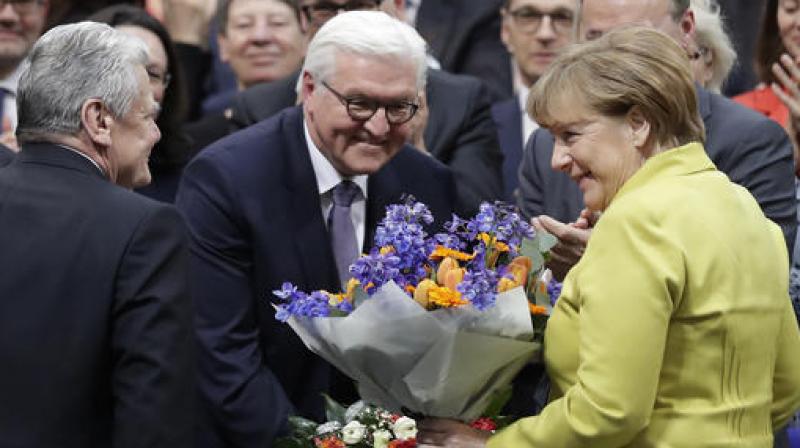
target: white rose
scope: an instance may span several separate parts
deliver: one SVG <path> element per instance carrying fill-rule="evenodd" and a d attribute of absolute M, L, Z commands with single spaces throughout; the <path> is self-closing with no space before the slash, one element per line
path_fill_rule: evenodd
<path fill-rule="evenodd" d="M 392 436 L 390 432 L 386 430 L 378 430 L 373 433 L 373 448 L 387 448 L 390 440 Z"/>
<path fill-rule="evenodd" d="M 364 438 L 366 431 L 366 426 L 361 423 L 357 421 L 350 421 L 342 430 L 342 439 L 346 444 L 351 445 L 355 444 L 359 442 Z"/>
<path fill-rule="evenodd" d="M 401 440 L 405 440 L 415 438 L 417 434 L 417 429 L 415 420 L 405 416 L 398 419 L 393 425 L 392 429 L 397 439 Z"/>

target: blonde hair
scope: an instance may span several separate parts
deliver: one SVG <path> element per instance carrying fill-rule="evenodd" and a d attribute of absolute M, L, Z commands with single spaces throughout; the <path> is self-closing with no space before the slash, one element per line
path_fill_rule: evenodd
<path fill-rule="evenodd" d="M 551 128 L 557 124 L 558 110 L 565 102 L 560 100 L 576 98 L 593 111 L 602 115 L 618 117 L 625 116 L 633 107 L 637 107 L 650 124 L 651 130 L 650 138 L 660 145 L 681 145 L 694 141 L 705 142 L 704 126 L 698 111 L 696 93 L 686 54 L 668 35 L 649 28 L 634 26 L 617 28 L 596 40 L 574 45 L 563 52 L 533 86 L 527 107 L 529 113 L 542 127 Z"/>

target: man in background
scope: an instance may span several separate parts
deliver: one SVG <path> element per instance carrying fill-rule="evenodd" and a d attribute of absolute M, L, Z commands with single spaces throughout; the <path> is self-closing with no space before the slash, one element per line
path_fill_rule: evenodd
<path fill-rule="evenodd" d="M 18 0 L 0 2 L 0 32 L 2 36 L 0 40 L 0 142 L 13 150 L 18 150 L 14 134 L 17 123 L 16 94 L 21 68 L 21 63 L 43 30 L 48 12 L 49 0 Z"/>
<path fill-rule="evenodd" d="M 510 202 L 516 202 L 515 195 L 519 168 L 522 157 L 523 147 L 528 138 L 538 127 L 526 112 L 526 106 L 530 88 L 546 70 L 564 47 L 571 43 L 575 11 L 575 0 L 506 0 L 501 11 L 502 20 L 501 37 L 513 59 L 512 63 L 515 83 L 515 94 L 513 98 L 492 105 L 492 116 L 498 129 L 498 137 L 504 159 L 503 165 L 504 199 Z"/>

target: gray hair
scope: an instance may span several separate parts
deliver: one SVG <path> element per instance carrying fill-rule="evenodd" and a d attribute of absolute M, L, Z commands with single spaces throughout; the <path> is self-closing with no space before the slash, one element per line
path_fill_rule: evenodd
<path fill-rule="evenodd" d="M 408 25 L 380 11 L 352 11 L 337 15 L 321 27 L 309 44 L 303 68 L 312 75 L 316 83 L 327 80 L 335 68 L 336 56 L 340 53 L 345 53 L 413 63 L 416 73 L 417 89 L 421 91 L 425 87 L 427 67 L 426 62 L 426 43 L 416 31 Z"/>
<path fill-rule="evenodd" d="M 706 51 L 710 52 L 712 75 L 706 87 L 710 90 L 719 93 L 735 62 L 737 56 L 730 39 L 726 32 L 717 2 L 713 0 L 691 0 L 691 7 L 694 13 L 696 26 L 696 42 L 701 52 Z"/>
<path fill-rule="evenodd" d="M 81 129 L 80 111 L 87 100 L 94 98 L 101 100 L 115 118 L 127 115 L 141 87 L 135 71 L 136 66 L 146 66 L 148 58 L 146 46 L 142 41 L 118 31 L 107 25 L 94 22 L 81 22 L 56 27 L 44 34 L 36 43 L 24 62 L 17 93 L 18 116 L 17 138 L 21 142 L 37 140 L 47 135 L 76 135 Z"/>

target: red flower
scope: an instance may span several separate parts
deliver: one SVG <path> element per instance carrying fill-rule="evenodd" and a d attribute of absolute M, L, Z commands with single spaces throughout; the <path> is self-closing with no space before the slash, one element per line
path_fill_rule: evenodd
<path fill-rule="evenodd" d="M 314 443 L 316 448 L 345 448 L 345 443 L 341 440 L 334 436 L 330 436 L 324 439 L 314 438 Z"/>
<path fill-rule="evenodd" d="M 415 438 L 412 438 L 404 440 L 394 440 L 389 443 L 388 448 L 413 448 L 417 447 L 417 443 Z"/>
<path fill-rule="evenodd" d="M 497 428 L 497 424 L 490 418 L 479 418 L 471 423 L 470 425 L 472 428 L 484 431 L 495 431 Z"/>

